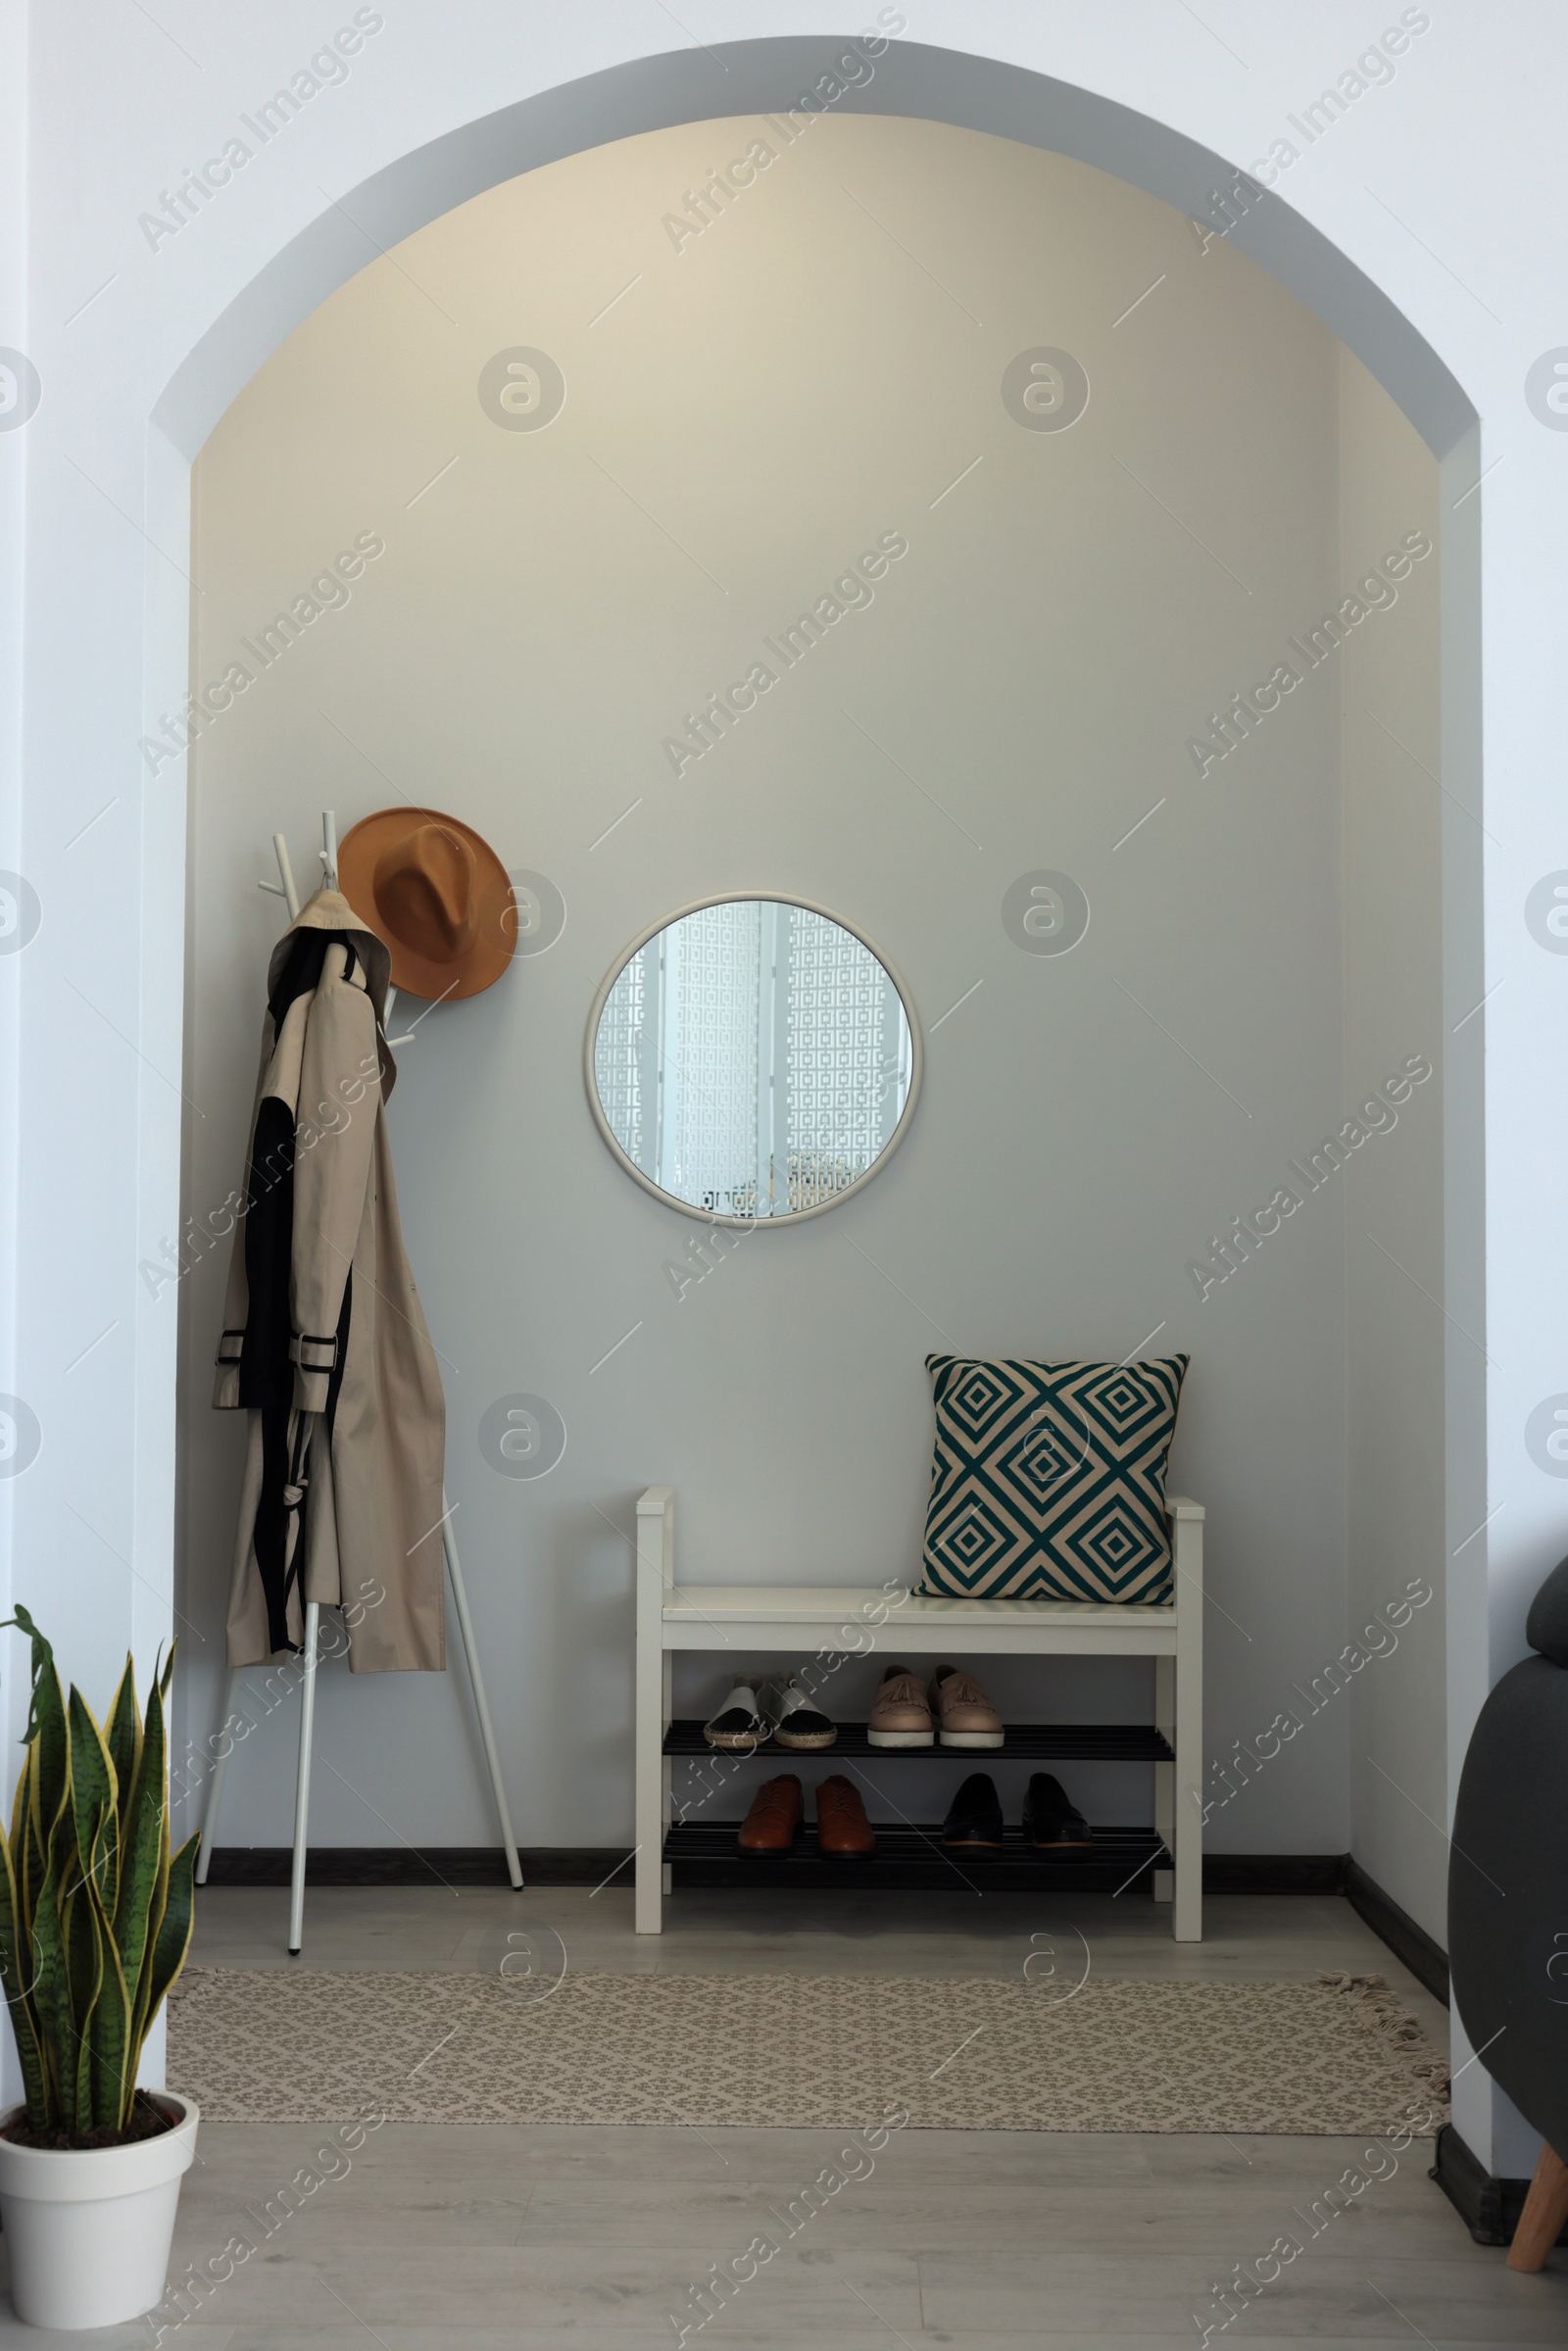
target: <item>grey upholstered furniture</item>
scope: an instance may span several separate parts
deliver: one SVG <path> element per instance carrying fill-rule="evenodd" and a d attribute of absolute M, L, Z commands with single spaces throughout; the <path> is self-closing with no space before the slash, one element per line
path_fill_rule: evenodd
<path fill-rule="evenodd" d="M 1565 1558 L 1537 1593 L 1526 1627 L 1533 1653 L 1498 1681 L 1477 1719 L 1461 1776 L 1449 1865 L 1449 1952 L 1453 1995 L 1468 2037 L 1495 2080 L 1546 2143 L 1514 2238 L 1510 2267 L 1539 2271 L 1568 2219 L 1568 1565 Z"/>

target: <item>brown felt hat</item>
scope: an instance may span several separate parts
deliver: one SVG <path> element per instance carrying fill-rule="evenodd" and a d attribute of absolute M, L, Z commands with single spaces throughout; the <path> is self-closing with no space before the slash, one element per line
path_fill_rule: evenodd
<path fill-rule="evenodd" d="M 510 962 L 517 931 L 512 883 L 498 857 L 481 836 L 460 819 L 423 808 L 400 807 L 379 810 L 355 825 L 338 846 L 339 888 L 357 913 L 386 943 L 391 955 L 391 982 L 397 989 L 431 1002 L 472 996 L 496 982 Z"/>

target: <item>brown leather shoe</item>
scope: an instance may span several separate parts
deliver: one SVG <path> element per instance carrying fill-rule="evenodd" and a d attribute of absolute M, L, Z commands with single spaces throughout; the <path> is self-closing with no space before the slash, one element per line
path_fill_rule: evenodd
<path fill-rule="evenodd" d="M 815 1792 L 817 1844 L 820 1854 L 831 1857 L 858 1857 L 872 1853 L 876 1842 L 859 1792 L 850 1780 L 842 1775 L 833 1775 L 820 1783 Z"/>
<path fill-rule="evenodd" d="M 785 1774 L 765 1782 L 758 1790 L 738 1835 L 738 1846 L 743 1852 L 773 1854 L 789 1852 L 794 1843 L 803 1818 L 804 1802 L 801 1780 L 793 1774 Z"/>

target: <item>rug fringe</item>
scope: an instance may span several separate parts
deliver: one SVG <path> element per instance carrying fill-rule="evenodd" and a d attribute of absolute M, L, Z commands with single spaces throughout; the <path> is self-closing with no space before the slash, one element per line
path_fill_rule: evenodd
<path fill-rule="evenodd" d="M 1436 2094 L 1446 2101 L 1451 2068 L 1433 2048 L 1420 2022 L 1403 2007 L 1399 1996 L 1381 1974 L 1360 1975 L 1327 1971 L 1319 1973 L 1316 1982 L 1355 2002 L 1381 2036 L 1410 2062 L 1413 2074 Z"/>

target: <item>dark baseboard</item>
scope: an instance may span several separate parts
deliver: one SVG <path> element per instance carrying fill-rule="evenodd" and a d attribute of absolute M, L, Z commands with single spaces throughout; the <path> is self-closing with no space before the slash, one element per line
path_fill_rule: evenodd
<path fill-rule="evenodd" d="M 1446 2005 L 1449 1998 L 1448 1963 L 1443 1947 L 1412 1918 L 1348 1855 L 1244 1855 L 1210 1854 L 1204 1856 L 1203 1888 L 1209 1894 L 1327 1894 L 1344 1896 L 1425 1988 Z"/>
<path fill-rule="evenodd" d="M 1476 2242 L 1490 2247 L 1511 2244 L 1531 2182 L 1523 2179 L 1495 2178 L 1489 2174 L 1450 2123 L 1440 2130 L 1435 2144 L 1435 2161 L 1429 2176 L 1439 2184 L 1467 2226 Z M 1555 2241 L 1560 2246 L 1568 2245 L 1567 2226 Z"/>
<path fill-rule="evenodd" d="M 508 1885 L 507 1865 L 499 1847 L 416 1849 L 411 1847 L 373 1848 L 319 1846 L 309 1849 L 306 1874 L 309 1886 L 382 1886 L 438 1884 L 457 1886 Z M 519 1848 L 519 1857 L 525 1886 L 598 1886 L 631 1858 L 628 1848 Z M 293 1855 L 289 1847 L 214 1848 L 208 1882 L 215 1885 L 278 1886 L 290 1884 Z"/>
<path fill-rule="evenodd" d="M 1350 1904 L 1434 1997 L 1449 2004 L 1449 1974 L 1447 1956 L 1440 1944 L 1375 1883 L 1352 1857 L 1347 1856 L 1344 1893 Z"/>
<path fill-rule="evenodd" d="M 1333 1895 L 1345 1892 L 1345 1856 L 1321 1854 L 1206 1854 L 1203 1860 L 1203 1891 L 1210 1895 Z"/>
<path fill-rule="evenodd" d="M 394 1886 L 438 1883 L 470 1886 L 507 1884 L 507 1871 L 500 1847 L 449 1848 L 313 1846 L 308 1855 L 307 1884 L 313 1886 Z M 1338 1855 L 1207 1855 L 1204 1861 L 1204 1889 L 1213 1894 L 1334 1894 L 1346 1891 L 1347 1857 Z M 631 1856 L 625 1847 L 519 1848 L 524 1883 L 532 1886 L 598 1885 Z M 218 1847 L 211 1856 L 210 1885 L 285 1886 L 291 1881 L 292 1853 L 290 1847 Z"/>

